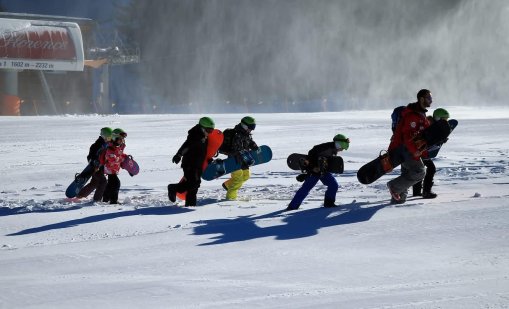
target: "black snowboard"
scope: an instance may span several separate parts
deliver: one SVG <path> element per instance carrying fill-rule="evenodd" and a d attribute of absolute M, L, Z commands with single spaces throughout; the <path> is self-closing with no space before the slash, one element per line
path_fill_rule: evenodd
<path fill-rule="evenodd" d="M 357 173 L 357 177 L 360 183 L 364 184 L 368 184 L 372 183 L 401 164 L 405 159 L 405 157 L 410 155 L 404 146 L 402 144 L 401 146 L 388 152 L 381 154 L 375 159 L 362 166 Z M 451 132 L 451 128 L 449 124 L 446 120 L 440 120 L 435 122 L 430 126 L 424 130 L 414 139 L 420 151 L 427 149 L 433 146 L 444 142 Z"/>
<path fill-rule="evenodd" d="M 293 170 L 305 170 L 307 167 L 307 162 L 308 156 L 304 154 L 292 153 L 287 159 L 287 165 Z M 344 172 L 344 163 L 342 157 L 338 156 L 333 156 L 328 158 L 327 165 L 327 171 L 334 173 L 340 174 Z"/>
<path fill-rule="evenodd" d="M 440 150 L 444 143 L 440 143 L 428 148 L 428 158 L 431 159 L 437 157 L 438 154 Z M 458 124 L 458 121 L 455 119 L 450 119 L 448 121 L 451 128 L 451 134 L 454 129 L 455 129 Z"/>

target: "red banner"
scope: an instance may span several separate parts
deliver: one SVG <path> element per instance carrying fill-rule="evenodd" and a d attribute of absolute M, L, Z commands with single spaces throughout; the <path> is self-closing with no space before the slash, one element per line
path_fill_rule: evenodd
<path fill-rule="evenodd" d="M 84 57 L 83 42 L 79 25 L 75 23 L 52 21 L 37 20 L 37 21 L 18 19 L 8 19 L 0 18 L 0 69 L 31 70 L 72 71 L 82 71 L 84 66 Z"/>
<path fill-rule="evenodd" d="M 0 58 L 9 58 L 45 60 L 76 60 L 76 54 L 74 45 L 66 28 L 46 26 L 30 26 L 28 28 L 12 32 L 6 31 L 0 33 Z"/>

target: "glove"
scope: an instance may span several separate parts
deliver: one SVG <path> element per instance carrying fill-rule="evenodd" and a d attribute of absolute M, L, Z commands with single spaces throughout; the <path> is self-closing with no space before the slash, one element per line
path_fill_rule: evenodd
<path fill-rule="evenodd" d="M 172 162 L 176 164 L 177 164 L 181 161 L 181 157 L 183 157 L 178 153 L 174 155 L 172 159 Z"/>
<path fill-rule="evenodd" d="M 326 157 L 320 157 L 318 161 L 319 166 L 319 170 L 320 174 L 323 174 L 327 172 L 328 162 Z"/>
<path fill-rule="evenodd" d="M 297 181 L 299 182 L 303 182 L 308 176 L 308 174 L 302 173 L 304 174 L 299 174 L 296 178 Z"/>

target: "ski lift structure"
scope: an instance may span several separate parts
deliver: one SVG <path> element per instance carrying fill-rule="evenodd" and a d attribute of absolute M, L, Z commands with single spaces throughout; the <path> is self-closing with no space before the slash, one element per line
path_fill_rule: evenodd
<path fill-rule="evenodd" d="M 52 112 L 57 114 L 59 109 L 56 104 L 47 81 L 47 74 L 79 71 L 84 71 L 84 63 L 83 34 L 93 27 L 93 21 L 89 19 L 60 16 L 39 15 L 16 13 L 2 13 L 0 15 L 0 44 L 2 48 L 0 52 L 0 115 L 20 115 L 21 99 L 18 92 L 20 88 L 29 88 L 35 84 L 39 85 Z M 31 76 L 19 77 L 25 72 L 34 72 Z M 39 78 L 39 83 L 34 83 L 32 76 Z M 72 80 L 77 83 L 77 77 Z"/>
<path fill-rule="evenodd" d="M 103 113 L 110 113 L 112 109 L 112 105 L 110 101 L 110 66 L 136 64 L 140 62 L 140 51 L 139 47 L 130 47 L 125 44 L 116 30 L 114 30 L 112 42 L 108 47 L 93 47 L 88 49 L 88 53 L 90 60 L 85 61 L 85 65 L 102 69 L 98 102 L 97 102 Z M 98 31 L 100 41 L 106 41 L 104 32 Z"/>

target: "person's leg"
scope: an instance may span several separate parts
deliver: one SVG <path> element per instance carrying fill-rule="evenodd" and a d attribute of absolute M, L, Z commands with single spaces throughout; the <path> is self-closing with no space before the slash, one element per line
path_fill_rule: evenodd
<path fill-rule="evenodd" d="M 309 175 L 305 180 L 303 184 L 299 190 L 295 193 L 295 195 L 289 204 L 287 209 L 298 209 L 305 198 L 309 193 L 311 189 L 315 186 L 319 179 L 319 176 Z"/>
<path fill-rule="evenodd" d="M 110 204 L 118 204 L 118 198 L 120 186 L 121 184 L 117 174 L 113 174 L 108 176 L 108 184 L 111 183 L 111 189 L 110 200 Z"/>
<path fill-rule="evenodd" d="M 177 192 L 182 193 L 187 191 L 186 196 L 186 200 L 187 200 L 189 196 L 188 187 L 190 186 L 188 183 L 189 180 L 193 181 L 193 179 L 196 179 L 196 175 L 197 173 L 195 169 L 191 169 L 187 168 L 183 169 L 184 175 L 183 180 L 177 183 L 170 184 L 167 186 L 168 192 L 168 197 L 171 202 L 175 202 L 176 200 L 176 196 Z M 198 177 L 199 178 L 201 177 L 201 173 Z"/>
<path fill-rule="evenodd" d="M 103 172 L 100 171 L 95 174 L 97 174 L 96 179 L 96 187 L 95 192 L 93 198 L 94 201 L 101 201 L 103 197 L 104 192 L 107 184 L 107 181 L 105 176 Z"/>
<path fill-rule="evenodd" d="M 181 188 L 177 188 L 177 192 L 183 192 L 187 191 L 185 203 L 185 206 L 197 206 L 197 193 L 199 188 L 201 184 L 201 171 L 194 169 L 190 169 L 183 172 L 186 179 L 182 186 L 182 190 L 183 191 L 179 191 Z"/>
<path fill-rule="evenodd" d="M 241 168 L 241 170 L 238 170 L 231 173 L 231 177 L 229 181 L 227 181 L 226 186 L 227 188 L 226 199 L 231 200 L 235 200 L 237 197 L 237 193 L 239 188 L 241 187 L 245 180 L 244 179 L 244 172 Z"/>
<path fill-rule="evenodd" d="M 335 204 L 336 194 L 338 190 L 339 186 L 337 181 L 333 176 L 331 173 L 325 173 L 320 179 L 320 180 L 323 184 L 327 186 L 327 189 L 325 193 L 324 204 L 325 207 L 333 207 L 337 206 Z"/>
<path fill-rule="evenodd" d="M 112 190 L 111 185 L 109 181 L 110 177 L 110 175 L 108 175 L 108 178 L 106 186 L 103 194 L 102 201 L 105 202 L 109 202 L 111 198 L 111 192 Z"/>
<path fill-rule="evenodd" d="M 428 159 L 423 161 L 426 167 L 426 176 L 424 177 L 423 186 L 423 190 L 422 194 L 423 198 L 429 199 L 436 198 L 437 196 L 431 189 L 434 183 L 433 181 L 435 173 L 436 173 L 436 167 L 434 163 L 431 159 Z"/>
<path fill-rule="evenodd" d="M 96 189 L 97 185 L 97 178 L 101 173 L 98 171 L 93 174 L 89 183 L 82 188 L 77 195 L 77 198 L 83 198 L 87 197 L 90 193 Z"/>
<path fill-rule="evenodd" d="M 402 163 L 401 168 L 401 175 L 398 177 L 388 182 L 388 186 L 391 193 L 396 202 L 403 203 L 405 202 L 408 188 L 412 186 L 416 183 L 422 181 L 425 175 L 425 171 L 424 166 L 422 160 L 418 160 L 408 159 Z M 394 192 L 401 198 L 399 200 L 394 198 Z"/>
<path fill-rule="evenodd" d="M 417 183 L 413 185 L 412 190 L 413 196 L 422 196 L 422 182 L 417 182 Z"/>

